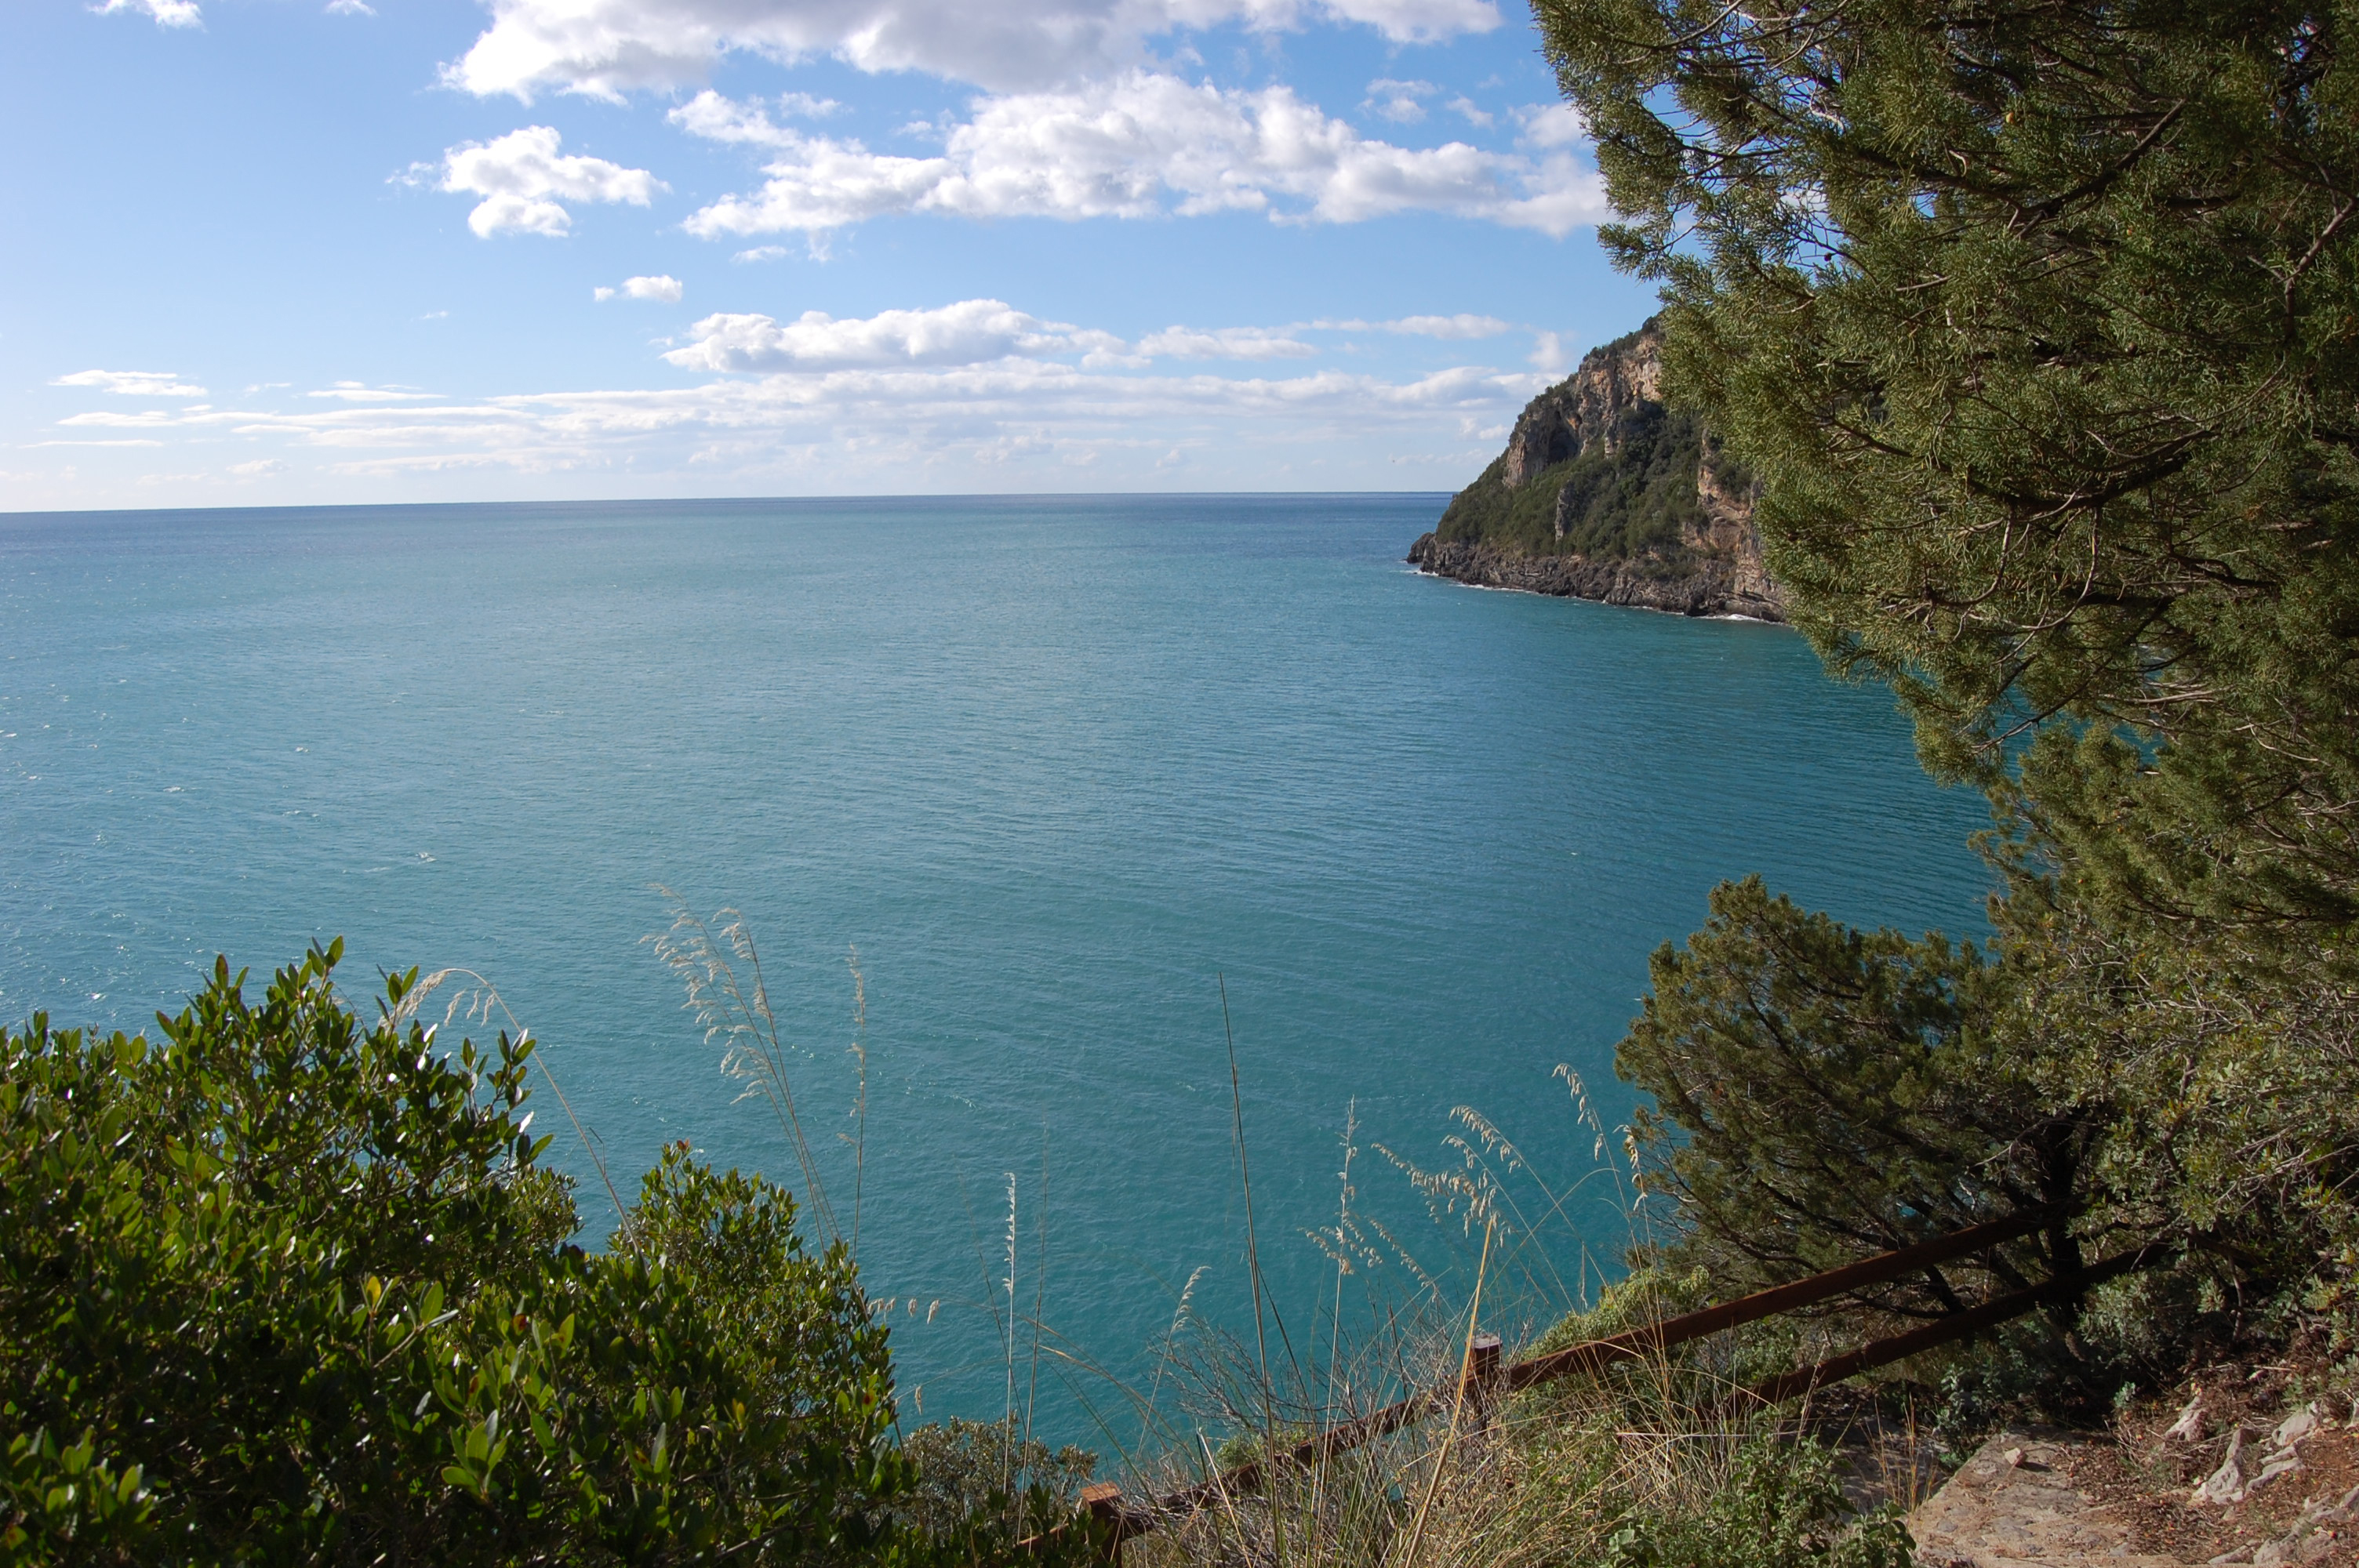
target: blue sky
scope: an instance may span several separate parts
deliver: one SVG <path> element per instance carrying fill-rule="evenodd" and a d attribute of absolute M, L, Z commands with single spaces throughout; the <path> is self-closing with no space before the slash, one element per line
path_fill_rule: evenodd
<path fill-rule="evenodd" d="M 1495 454 L 1516 409 L 1590 346 L 1636 326 L 1651 296 L 1603 265 L 1593 239 L 1603 200 L 1578 122 L 1557 101 L 1528 17 L 1513 0 L 15 0 L 0 12 L 0 509 L 745 494 L 1459 487 Z"/>

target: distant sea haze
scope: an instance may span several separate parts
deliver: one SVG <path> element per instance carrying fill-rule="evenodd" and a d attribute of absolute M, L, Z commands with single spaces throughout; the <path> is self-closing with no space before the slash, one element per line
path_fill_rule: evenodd
<path fill-rule="evenodd" d="M 1609 1129 L 1631 1109 L 1611 1054 L 1645 987 L 1648 951 L 1697 927 L 1713 882 L 1748 872 L 1852 922 L 1976 931 L 1987 878 L 1965 844 L 1984 808 L 1923 778 L 1888 692 L 1832 683 L 1790 631 L 1463 589 L 1411 573 L 1399 558 L 1448 498 L 1416 495 L 728 502 L 0 516 L 0 1017 L 137 1028 L 186 995 L 217 951 L 260 975 L 316 939 L 346 935 L 345 985 L 364 1002 L 379 969 L 462 965 L 486 974 L 534 1033 L 621 1184 L 669 1140 L 792 1184 L 798 1168 L 766 1106 L 741 1100 L 644 937 L 669 923 L 658 882 L 702 911 L 741 905 L 757 939 L 829 1195 L 847 1226 L 853 1179 L 853 946 L 866 981 L 869 1085 L 859 1254 L 872 1295 L 894 1299 L 901 1378 L 929 1418 L 1000 1413 L 1008 1173 L 1018 1186 L 1020 1310 L 1036 1300 L 1070 1350 L 1130 1374 L 1200 1267 L 1194 1310 L 1251 1334 L 1221 986 L 1234 1027 L 1264 1272 L 1290 1324 L 1308 1323 L 1334 1271 L 1303 1233 L 1333 1221 L 1347 1108 L 1356 1102 L 1358 1198 L 1430 1267 L 1465 1266 L 1467 1238 L 1431 1218 L 1375 1144 L 1438 1165 L 1456 1106 L 1479 1109 L 1561 1191 L 1593 1161 L 1558 1065 L 1586 1082 Z M 1577 1289 L 1625 1239 L 1602 1182 L 1529 1273 Z M 1104 1395 L 1053 1356 L 1040 1375 L 1043 1433 L 1102 1444 L 1081 1402 Z M 536 1102 L 596 1240 L 613 1217 L 582 1146 L 549 1096 Z"/>

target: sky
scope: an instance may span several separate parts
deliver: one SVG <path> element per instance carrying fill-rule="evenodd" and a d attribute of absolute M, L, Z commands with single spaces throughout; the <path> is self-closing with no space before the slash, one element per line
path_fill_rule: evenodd
<path fill-rule="evenodd" d="M 1593 240 L 1604 200 L 1579 119 L 1558 97 L 1527 13 L 1514 0 L 6 0 L 0 36 L 0 510 L 734 495 L 1457 489 L 1496 454 L 1516 411 L 1593 346 L 1638 325 L 1652 292 L 1606 265 Z"/>

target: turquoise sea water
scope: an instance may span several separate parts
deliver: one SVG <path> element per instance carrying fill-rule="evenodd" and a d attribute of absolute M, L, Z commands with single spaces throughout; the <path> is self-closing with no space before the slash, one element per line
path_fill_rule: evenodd
<path fill-rule="evenodd" d="M 1594 1147 L 1550 1070 L 1571 1064 L 1616 1119 L 1630 1108 L 1610 1062 L 1656 945 L 1698 925 L 1712 882 L 1746 872 L 1852 921 L 1975 929 L 1986 881 L 1963 843 L 1984 812 L 1920 776 L 1887 693 L 1832 684 L 1790 632 L 1470 589 L 1409 574 L 1398 558 L 1447 498 L 1359 495 L 582 504 L 0 516 L 0 1016 L 136 1027 L 188 992 L 218 950 L 260 972 L 340 932 L 356 993 L 384 967 L 469 965 L 498 983 L 628 1184 L 668 1139 L 789 1179 L 795 1167 L 766 1107 L 740 1102 L 642 937 L 668 923 L 658 881 L 705 909 L 741 904 L 759 938 L 833 1198 L 849 1219 L 852 991 L 844 957 L 855 943 L 867 983 L 871 1076 L 860 1253 L 872 1294 L 944 1304 L 896 1332 L 905 1385 L 923 1385 L 926 1414 L 996 1415 L 1004 1395 L 1001 1331 L 981 1304 L 1003 1274 L 1007 1172 L 1021 1187 L 1020 1303 L 1030 1311 L 1046 1215 L 1046 1318 L 1075 1350 L 1132 1375 L 1194 1270 L 1200 1309 L 1250 1334 L 1220 976 L 1235 1029 L 1264 1270 L 1294 1324 L 1331 1270 L 1302 1234 L 1332 1214 L 1345 1108 L 1357 1098 L 1362 1199 L 1431 1263 L 1464 1254 L 1370 1145 L 1439 1162 L 1453 1106 L 1480 1108 L 1554 1181 L 1590 1169 Z M 1053 1357 L 1042 1378 L 1045 1429 L 1091 1436 Z M 1571 1218 L 1609 1249 L 1616 1224 L 1593 1205 Z M 612 1211 L 592 1182 L 582 1207 L 600 1235 Z M 570 1135 L 551 1153 L 587 1174 Z"/>

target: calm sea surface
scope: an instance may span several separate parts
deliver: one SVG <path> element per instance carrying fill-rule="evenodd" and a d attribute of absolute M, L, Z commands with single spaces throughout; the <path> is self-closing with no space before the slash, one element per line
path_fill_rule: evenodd
<path fill-rule="evenodd" d="M 136 1027 L 188 992 L 218 950 L 259 973 L 339 933 L 356 996 L 382 968 L 471 966 L 533 1030 L 626 1194 L 665 1140 L 792 1181 L 795 1164 L 766 1104 L 741 1102 L 643 937 L 668 925 L 659 882 L 704 910 L 742 905 L 761 946 L 832 1198 L 847 1226 L 853 1182 L 851 946 L 866 976 L 870 1074 L 859 1251 L 872 1294 L 926 1303 L 896 1331 L 904 1386 L 921 1385 L 927 1416 L 1000 1411 L 1008 1173 L 1020 1188 L 1018 1293 L 1081 1356 L 1132 1378 L 1196 1270 L 1196 1307 L 1250 1338 L 1221 976 L 1234 1028 L 1263 1268 L 1297 1337 L 1333 1271 L 1304 1234 L 1332 1218 L 1347 1107 L 1357 1099 L 1359 1200 L 1430 1267 L 1467 1264 L 1466 1238 L 1432 1220 L 1375 1146 L 1442 1165 L 1454 1106 L 1484 1112 L 1560 1191 L 1593 1165 L 1557 1065 L 1585 1076 L 1610 1127 L 1631 1105 L 1610 1064 L 1656 946 L 1700 925 L 1712 884 L 1747 872 L 1854 922 L 1977 930 L 1985 877 L 1963 843 L 1984 808 L 1922 778 L 1886 692 L 1833 685 L 1790 632 L 1463 589 L 1408 574 L 1398 558 L 1447 498 L 1395 495 L 700 503 L 0 516 L 0 1017 Z M 1083 1405 L 1119 1402 L 1051 1354 L 1039 1375 L 1044 1428 L 1091 1440 Z M 539 1105 L 596 1236 L 613 1211 L 547 1096 Z M 1622 1222 L 1586 1196 L 1567 1211 L 1572 1230 L 1610 1254 Z M 1578 1242 L 1559 1238 L 1549 1257 L 1576 1291 Z"/>

